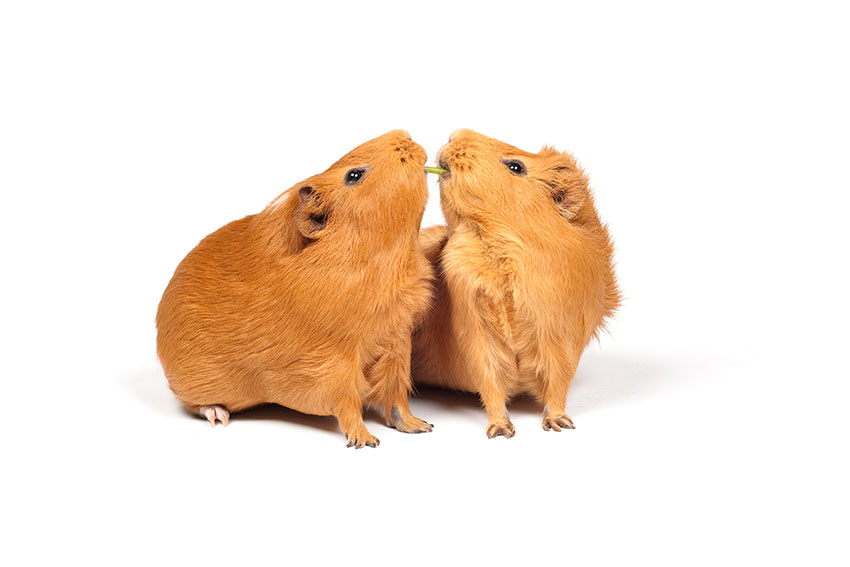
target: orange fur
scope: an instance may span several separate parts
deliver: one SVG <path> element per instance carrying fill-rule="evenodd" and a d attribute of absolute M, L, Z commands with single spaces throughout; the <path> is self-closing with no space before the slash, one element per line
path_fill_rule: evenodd
<path fill-rule="evenodd" d="M 612 262 L 613 248 L 606 228 L 598 218 L 585 175 L 572 156 L 545 147 L 535 155 L 466 129 L 455 132 L 438 157 L 441 166 L 450 170 L 440 178 L 442 208 L 448 225 L 424 229 L 419 236 L 426 254 L 435 269 L 437 280 L 433 310 L 414 333 L 413 370 L 414 382 L 479 393 L 489 417 L 488 436 L 515 434 L 505 405 L 512 395 L 528 393 L 544 404 L 543 426 L 546 430 L 573 426 L 565 412 L 566 396 L 582 352 L 620 303 Z M 512 173 L 505 164 L 518 159 L 528 172 L 524 175 Z"/>
<path fill-rule="evenodd" d="M 323 172 L 292 187 L 260 213 L 230 223 L 203 239 L 180 263 L 161 300 L 157 315 L 157 352 L 172 390 L 191 412 L 200 413 L 202 406 L 219 405 L 234 412 L 265 403 L 276 403 L 304 413 L 336 416 L 349 442 L 357 447 L 379 443 L 362 422 L 362 403 L 378 407 L 392 427 L 408 432 L 430 431 L 430 425 L 410 414 L 407 398 L 410 387 L 410 332 L 430 302 L 432 271 L 419 246 L 418 232 L 427 197 L 424 150 L 403 131 L 393 131 L 359 146 Z M 368 168 L 357 184 L 344 183 L 351 168 Z"/>

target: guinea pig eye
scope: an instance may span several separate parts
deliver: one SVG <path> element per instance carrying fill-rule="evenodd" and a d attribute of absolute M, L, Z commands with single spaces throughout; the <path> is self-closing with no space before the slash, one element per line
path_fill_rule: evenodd
<path fill-rule="evenodd" d="M 507 160 L 503 162 L 508 169 L 515 175 L 525 175 L 527 172 L 525 165 L 521 161 L 517 160 Z"/>
<path fill-rule="evenodd" d="M 355 185 L 361 181 L 366 171 L 364 168 L 355 168 L 348 171 L 345 176 L 345 185 Z"/>

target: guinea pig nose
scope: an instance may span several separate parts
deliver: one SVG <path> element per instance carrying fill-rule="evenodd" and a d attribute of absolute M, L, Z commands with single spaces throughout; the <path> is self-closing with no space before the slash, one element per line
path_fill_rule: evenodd
<path fill-rule="evenodd" d="M 439 149 L 436 156 L 436 160 L 439 166 L 444 169 L 449 169 L 448 161 L 446 155 L 448 153 L 450 153 L 449 144 L 447 143 Z"/>

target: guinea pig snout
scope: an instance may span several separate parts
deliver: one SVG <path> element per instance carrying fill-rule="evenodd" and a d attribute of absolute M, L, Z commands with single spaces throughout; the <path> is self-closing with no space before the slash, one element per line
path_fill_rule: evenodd
<path fill-rule="evenodd" d="M 395 147 L 394 152 L 402 164 L 411 163 L 413 164 L 424 165 L 427 158 L 425 151 L 420 145 L 410 139 L 400 141 Z"/>
<path fill-rule="evenodd" d="M 450 170 L 455 170 L 462 169 L 467 165 L 475 161 L 474 149 L 470 145 L 460 141 L 455 141 L 447 144 L 440 149 L 437 156 L 437 160 L 440 167 Z"/>

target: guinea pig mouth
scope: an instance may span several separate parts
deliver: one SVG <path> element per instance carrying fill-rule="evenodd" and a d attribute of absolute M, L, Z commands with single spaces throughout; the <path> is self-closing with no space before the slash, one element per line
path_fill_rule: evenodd
<path fill-rule="evenodd" d="M 448 164 L 445 159 L 441 156 L 439 158 L 438 164 L 440 168 L 447 170 L 447 173 L 443 174 L 444 175 L 448 174 L 451 170 Z"/>

